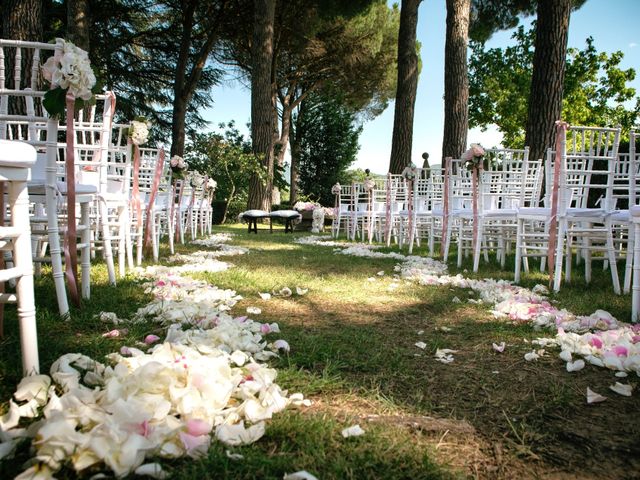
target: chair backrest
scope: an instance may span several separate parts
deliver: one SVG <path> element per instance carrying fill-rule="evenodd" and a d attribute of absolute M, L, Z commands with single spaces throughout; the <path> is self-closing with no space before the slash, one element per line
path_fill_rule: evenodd
<path fill-rule="evenodd" d="M 561 145 L 557 146 L 561 152 L 561 159 L 560 178 L 553 181 L 558 182 L 559 194 L 559 200 L 558 213 L 563 214 L 569 207 L 580 208 L 601 208 L 608 212 L 615 208 L 613 191 L 615 168 L 618 158 L 618 150 L 620 138 L 620 128 L 611 128 L 571 126 L 565 135 L 561 136 Z"/>
<path fill-rule="evenodd" d="M 533 194 L 531 190 L 536 185 L 524 181 L 528 165 L 529 147 L 523 149 L 485 149 L 484 168 L 479 182 L 480 194 L 479 208 L 481 212 L 491 210 L 514 209 L 524 205 L 524 198 L 530 198 Z"/>
<path fill-rule="evenodd" d="M 45 94 L 49 87 L 44 80 L 41 67 L 48 58 L 56 54 L 62 55 L 63 44 L 59 42 L 53 44 L 0 39 L 0 139 L 20 139 L 36 147 L 38 154 L 38 166 L 35 170 L 42 170 L 46 178 L 47 184 L 54 185 L 56 180 L 56 155 L 58 135 L 58 120 L 50 118 L 42 104 Z"/>

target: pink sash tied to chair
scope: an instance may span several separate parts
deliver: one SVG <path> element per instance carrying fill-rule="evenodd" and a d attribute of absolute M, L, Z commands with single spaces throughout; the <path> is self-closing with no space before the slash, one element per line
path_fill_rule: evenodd
<path fill-rule="evenodd" d="M 387 174 L 386 189 L 385 216 L 385 220 L 384 239 L 388 246 L 390 242 L 391 226 L 390 227 L 391 220 L 391 174 L 389 173 Z"/>
<path fill-rule="evenodd" d="M 66 98 L 66 157 L 65 161 L 67 193 L 67 230 L 64 244 L 65 264 L 65 271 L 71 300 L 76 306 L 80 306 L 80 300 L 78 286 L 77 257 L 76 214 L 75 169 L 75 141 L 74 128 L 75 106 L 75 98 L 73 94 L 67 93 Z"/>
<path fill-rule="evenodd" d="M 144 237 L 144 248 L 146 249 L 150 248 L 151 243 L 152 227 L 151 217 L 153 208 L 159 187 L 160 182 L 164 166 L 165 156 L 164 148 L 159 148 L 158 155 L 156 161 L 156 165 L 152 187 L 151 189 L 149 201 L 146 207 L 146 221 Z"/>
<path fill-rule="evenodd" d="M 483 170 L 483 163 L 481 160 L 478 165 L 473 167 L 472 172 L 472 199 L 473 221 L 473 231 L 472 246 L 474 253 L 478 240 L 478 234 L 479 202 L 479 180 L 481 177 Z"/>
<path fill-rule="evenodd" d="M 132 202 L 136 213 L 137 219 L 136 224 L 139 228 L 142 224 L 142 212 L 139 193 L 139 184 L 140 162 L 140 150 L 139 146 L 132 142 L 130 137 L 127 142 L 132 145 L 133 157 L 133 169 Z"/>
<path fill-rule="evenodd" d="M 551 198 L 551 209 L 548 248 L 548 257 L 547 259 L 550 279 L 549 283 L 550 287 L 554 278 L 557 241 L 557 218 L 559 199 L 559 185 L 561 170 L 561 165 L 562 159 L 565 153 L 566 139 L 566 131 L 570 128 L 568 123 L 560 120 L 556 122 L 556 132 L 554 174 L 553 184 Z"/>

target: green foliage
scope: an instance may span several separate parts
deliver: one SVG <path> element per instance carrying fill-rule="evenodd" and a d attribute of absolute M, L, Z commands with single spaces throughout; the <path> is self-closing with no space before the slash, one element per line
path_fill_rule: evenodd
<path fill-rule="evenodd" d="M 252 151 L 251 143 L 240 134 L 233 121 L 219 124 L 217 132 L 199 133 L 192 136 L 187 149 L 186 159 L 191 169 L 201 172 L 216 180 L 217 186 L 215 193 L 215 200 L 223 202 L 227 213 L 227 217 L 234 218 L 239 213 L 245 209 L 248 192 L 249 179 L 253 173 L 262 173 L 262 168 Z"/>
<path fill-rule="evenodd" d="M 472 41 L 470 45 L 472 50 L 469 74 L 470 87 L 469 118 L 471 127 L 486 127 L 494 123 L 504 136 L 503 145 L 516 148 L 524 146 L 524 138 L 533 61 L 535 31 L 535 27 L 528 31 L 521 27 L 512 35 L 515 44 L 505 48 L 486 49 L 482 43 Z M 635 89 L 626 85 L 636 77 L 633 68 L 622 70 L 619 65 L 623 57 L 622 52 L 598 53 L 593 44 L 593 38 L 588 37 L 584 49 L 568 48 L 564 88 L 562 117 L 571 124 L 609 126 L 621 125 L 625 131 L 632 126 L 640 113 L 640 99 L 636 99 L 635 105 L 625 107 L 635 96 Z"/>
<path fill-rule="evenodd" d="M 317 198 L 322 205 L 330 205 L 334 202 L 331 188 L 336 182 L 344 181 L 347 168 L 355 161 L 357 152 L 359 148 L 358 139 L 363 127 L 355 125 L 355 114 L 341 102 L 339 98 L 320 95 L 310 95 L 307 99 L 297 119 L 298 131 L 300 138 L 299 173 L 299 183 L 301 191 L 305 194 Z"/>
<path fill-rule="evenodd" d="M 471 13 L 469 33 L 470 38 L 479 42 L 486 42 L 497 31 L 510 29 L 518 26 L 520 18 L 536 14 L 538 0 L 471 0 Z M 587 1 L 585 0 L 572 0 L 572 10 L 577 10 Z"/>
<path fill-rule="evenodd" d="M 183 30 L 182 18 L 185 2 L 145 0 L 89 0 L 89 9 L 91 13 L 90 44 L 89 56 L 96 76 L 103 81 L 106 88 L 115 91 L 117 98 L 117 121 L 124 123 L 139 115 L 149 118 L 154 128 L 151 133 L 153 138 L 165 138 L 171 129 L 172 109 L 174 94 L 173 89 L 179 52 L 178 48 Z M 195 93 L 188 103 L 186 121 L 187 129 L 192 131 L 206 124 L 199 112 L 211 105 L 210 89 L 218 83 L 221 71 L 207 64 L 198 83 Z M 207 40 L 209 33 L 209 20 L 215 16 L 209 12 L 220 10 L 223 1 L 192 0 L 195 5 L 194 28 L 190 35 L 192 40 L 188 64 L 189 69 L 197 60 L 198 53 Z M 65 37 L 67 19 L 65 2 L 47 0 L 45 11 L 46 38 Z"/>

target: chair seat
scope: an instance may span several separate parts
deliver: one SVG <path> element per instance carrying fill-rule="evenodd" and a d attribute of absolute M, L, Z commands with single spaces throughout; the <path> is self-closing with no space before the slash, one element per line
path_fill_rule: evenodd
<path fill-rule="evenodd" d="M 630 209 L 630 214 L 633 219 L 633 221 L 637 222 L 640 221 L 640 205 L 635 205 L 637 206 L 632 206 Z"/>
<path fill-rule="evenodd" d="M 628 223 L 631 219 L 631 215 L 629 210 L 619 210 L 610 215 L 610 219 L 615 222 Z M 637 214 L 640 215 L 640 212 Z"/>
<path fill-rule="evenodd" d="M 36 180 L 28 182 L 28 187 L 29 195 L 45 195 L 45 182 L 43 181 Z M 76 194 L 96 194 L 98 190 L 96 186 L 92 185 L 82 184 L 76 184 Z M 67 191 L 67 186 L 65 182 L 56 182 L 57 189 L 61 194 L 66 195 Z"/>
<path fill-rule="evenodd" d="M 8 140 L 0 140 L 0 166 L 18 168 L 30 168 L 35 164 L 37 155 L 36 149 L 31 145 L 24 142 Z"/>
<path fill-rule="evenodd" d="M 567 217 L 586 217 L 599 218 L 603 218 L 608 215 L 603 209 L 597 208 L 599 209 L 587 208 L 568 208 L 566 214 Z"/>
<path fill-rule="evenodd" d="M 545 207 L 524 207 L 518 209 L 517 214 L 519 218 L 528 217 L 542 218 L 551 216 L 551 208 Z"/>

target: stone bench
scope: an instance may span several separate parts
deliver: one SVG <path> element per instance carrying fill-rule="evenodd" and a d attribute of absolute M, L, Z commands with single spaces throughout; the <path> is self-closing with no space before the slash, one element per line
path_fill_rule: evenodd
<path fill-rule="evenodd" d="M 270 233 L 273 233 L 273 220 L 277 219 L 285 221 L 285 233 L 293 232 L 293 225 L 301 220 L 301 214 L 294 210 L 280 210 L 271 212 L 267 212 L 263 210 L 249 210 L 240 214 L 239 218 L 248 223 L 248 231 L 249 233 L 253 232 L 257 234 L 257 221 L 261 219 L 270 218 Z"/>

